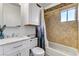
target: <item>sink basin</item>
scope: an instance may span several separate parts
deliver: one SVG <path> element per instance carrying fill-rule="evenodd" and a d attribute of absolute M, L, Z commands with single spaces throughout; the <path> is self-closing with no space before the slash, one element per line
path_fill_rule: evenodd
<path fill-rule="evenodd" d="M 30 37 L 24 36 L 20 36 L 16 37 L 4 38 L 5 39 L 19 39 L 28 38 Z"/>
<path fill-rule="evenodd" d="M 6 38 L 0 40 L 0 45 L 1 45 L 14 42 L 25 40 L 31 39 L 29 38 L 31 37 L 23 36 L 22 37 L 18 37 Z"/>

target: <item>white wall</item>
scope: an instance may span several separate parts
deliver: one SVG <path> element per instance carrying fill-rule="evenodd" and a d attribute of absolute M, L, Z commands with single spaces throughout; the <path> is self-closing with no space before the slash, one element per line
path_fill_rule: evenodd
<path fill-rule="evenodd" d="M 11 37 L 14 32 L 15 36 L 18 35 L 18 36 L 22 36 L 26 35 L 35 34 L 35 26 L 28 26 L 16 27 L 12 26 L 11 28 L 11 24 L 9 28 L 8 26 L 4 31 L 4 36 L 7 37 L 5 36 L 10 36 Z M 10 21 L 8 22 L 7 23 L 7 24 L 11 22 Z M 19 21 L 18 22 L 16 21 L 14 22 L 18 23 Z M 18 16 L 19 18 L 21 17 L 19 16 Z M 19 9 L 18 11 L 20 12 Z M 12 3 L 12 5 L 13 5 L 13 4 Z M 14 5 L 15 5 L 15 4 L 14 3 Z M 14 19 L 14 18 L 13 17 L 13 19 Z M 6 20 L 6 19 L 5 18 L 5 20 Z M 15 25 L 15 24 L 14 23 L 14 25 Z M 22 25 L 22 24 L 21 23 L 21 25 Z"/>
<path fill-rule="evenodd" d="M 10 36 L 11 37 L 13 33 L 16 35 L 21 36 L 33 34 L 35 34 L 35 27 L 33 26 L 25 26 L 21 27 L 18 27 L 6 28 L 4 31 L 5 38 L 6 36 Z"/>

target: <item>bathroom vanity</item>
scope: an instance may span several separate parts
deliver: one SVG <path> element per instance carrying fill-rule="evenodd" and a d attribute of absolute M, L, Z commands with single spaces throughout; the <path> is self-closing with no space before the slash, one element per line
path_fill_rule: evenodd
<path fill-rule="evenodd" d="M 1 55 L 4 56 L 29 56 L 29 51 L 31 47 L 30 46 L 30 37 L 24 37 L 20 38 L 16 37 L 17 38 L 13 38 L 1 39 L 0 42 L 0 57 Z"/>

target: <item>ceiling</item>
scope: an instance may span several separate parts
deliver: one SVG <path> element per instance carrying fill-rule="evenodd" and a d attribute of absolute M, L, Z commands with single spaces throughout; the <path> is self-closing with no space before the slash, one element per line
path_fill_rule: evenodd
<path fill-rule="evenodd" d="M 39 3 L 39 5 L 43 7 L 45 9 L 47 9 L 59 4 L 60 3 Z M 13 5 L 20 6 L 20 4 L 18 3 L 12 3 Z"/>
<path fill-rule="evenodd" d="M 9 3 L 16 6 L 19 6 L 20 7 L 19 3 Z"/>
<path fill-rule="evenodd" d="M 47 9 L 56 5 L 61 4 L 59 3 L 39 3 L 39 5 L 43 7 L 45 9 Z"/>
<path fill-rule="evenodd" d="M 52 4 L 53 3 L 39 3 L 40 6 L 45 7 L 46 7 Z"/>

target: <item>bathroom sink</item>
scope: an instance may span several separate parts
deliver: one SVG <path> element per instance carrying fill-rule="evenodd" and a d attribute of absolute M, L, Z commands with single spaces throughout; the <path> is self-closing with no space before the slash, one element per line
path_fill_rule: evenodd
<path fill-rule="evenodd" d="M 26 40 L 30 39 L 30 37 L 24 36 L 23 37 L 19 37 L 7 38 L 0 40 L 0 45 L 6 44 L 9 43 L 18 42 L 19 41 Z"/>

